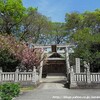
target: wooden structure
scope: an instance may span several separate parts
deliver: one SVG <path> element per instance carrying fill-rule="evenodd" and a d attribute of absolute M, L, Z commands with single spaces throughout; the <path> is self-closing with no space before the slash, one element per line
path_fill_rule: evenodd
<path fill-rule="evenodd" d="M 66 73 L 66 62 L 65 62 L 65 58 L 61 58 L 61 57 L 59 57 L 59 56 L 61 56 L 61 55 L 59 55 L 58 53 L 53 53 L 51 56 L 46 59 L 46 64 L 43 66 L 43 74 L 48 74 L 48 73 Z M 58 56 L 58 57 L 57 56 Z"/>

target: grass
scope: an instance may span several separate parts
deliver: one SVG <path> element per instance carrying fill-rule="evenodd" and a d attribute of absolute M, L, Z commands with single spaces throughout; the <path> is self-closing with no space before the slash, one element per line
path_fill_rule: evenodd
<path fill-rule="evenodd" d="M 30 91 L 36 88 L 36 86 L 29 86 L 25 87 L 21 87 L 20 90 L 21 92 L 25 92 Z"/>

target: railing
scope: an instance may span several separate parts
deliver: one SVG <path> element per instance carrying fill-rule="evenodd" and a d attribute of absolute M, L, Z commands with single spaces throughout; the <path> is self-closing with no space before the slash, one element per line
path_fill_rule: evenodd
<path fill-rule="evenodd" d="M 35 84 L 38 80 L 39 82 L 39 77 L 38 73 L 33 71 L 34 72 L 0 72 L 0 82 L 29 82 L 27 81 L 31 82 L 35 82 Z"/>
<path fill-rule="evenodd" d="M 13 72 L 7 73 L 9 72 L 2 72 L 1 75 L 1 81 L 14 81 L 15 79 L 15 73 Z"/>
<path fill-rule="evenodd" d="M 86 74 L 84 73 L 77 73 L 73 74 L 75 75 L 75 81 L 80 82 L 86 82 L 87 78 Z"/>
<path fill-rule="evenodd" d="M 100 83 L 100 73 L 91 73 L 90 76 L 91 83 L 92 82 Z"/>
<path fill-rule="evenodd" d="M 19 73 L 18 74 L 18 81 L 32 81 L 32 72 L 21 72 Z"/>
<path fill-rule="evenodd" d="M 79 82 L 87 82 L 87 78 L 91 78 L 90 79 L 91 82 L 100 83 L 100 73 L 90 73 L 90 77 L 87 77 L 87 73 L 74 73 L 74 81 Z"/>

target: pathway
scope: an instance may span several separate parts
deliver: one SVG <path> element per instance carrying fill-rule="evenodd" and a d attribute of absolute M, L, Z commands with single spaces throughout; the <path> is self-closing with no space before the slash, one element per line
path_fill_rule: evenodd
<path fill-rule="evenodd" d="M 64 87 L 65 79 L 66 78 L 49 78 L 47 79 L 43 79 L 43 83 L 36 89 L 29 92 L 27 92 L 21 95 L 14 100 L 100 100 L 100 89 L 68 89 Z"/>

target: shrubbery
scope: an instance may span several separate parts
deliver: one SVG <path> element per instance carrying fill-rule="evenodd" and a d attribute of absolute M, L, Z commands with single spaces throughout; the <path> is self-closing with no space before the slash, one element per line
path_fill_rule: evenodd
<path fill-rule="evenodd" d="M 18 96 L 20 92 L 20 88 L 19 84 L 11 83 L 5 83 L 0 86 L 0 91 L 1 93 L 0 94 L 1 100 L 12 100 L 12 98 Z"/>

